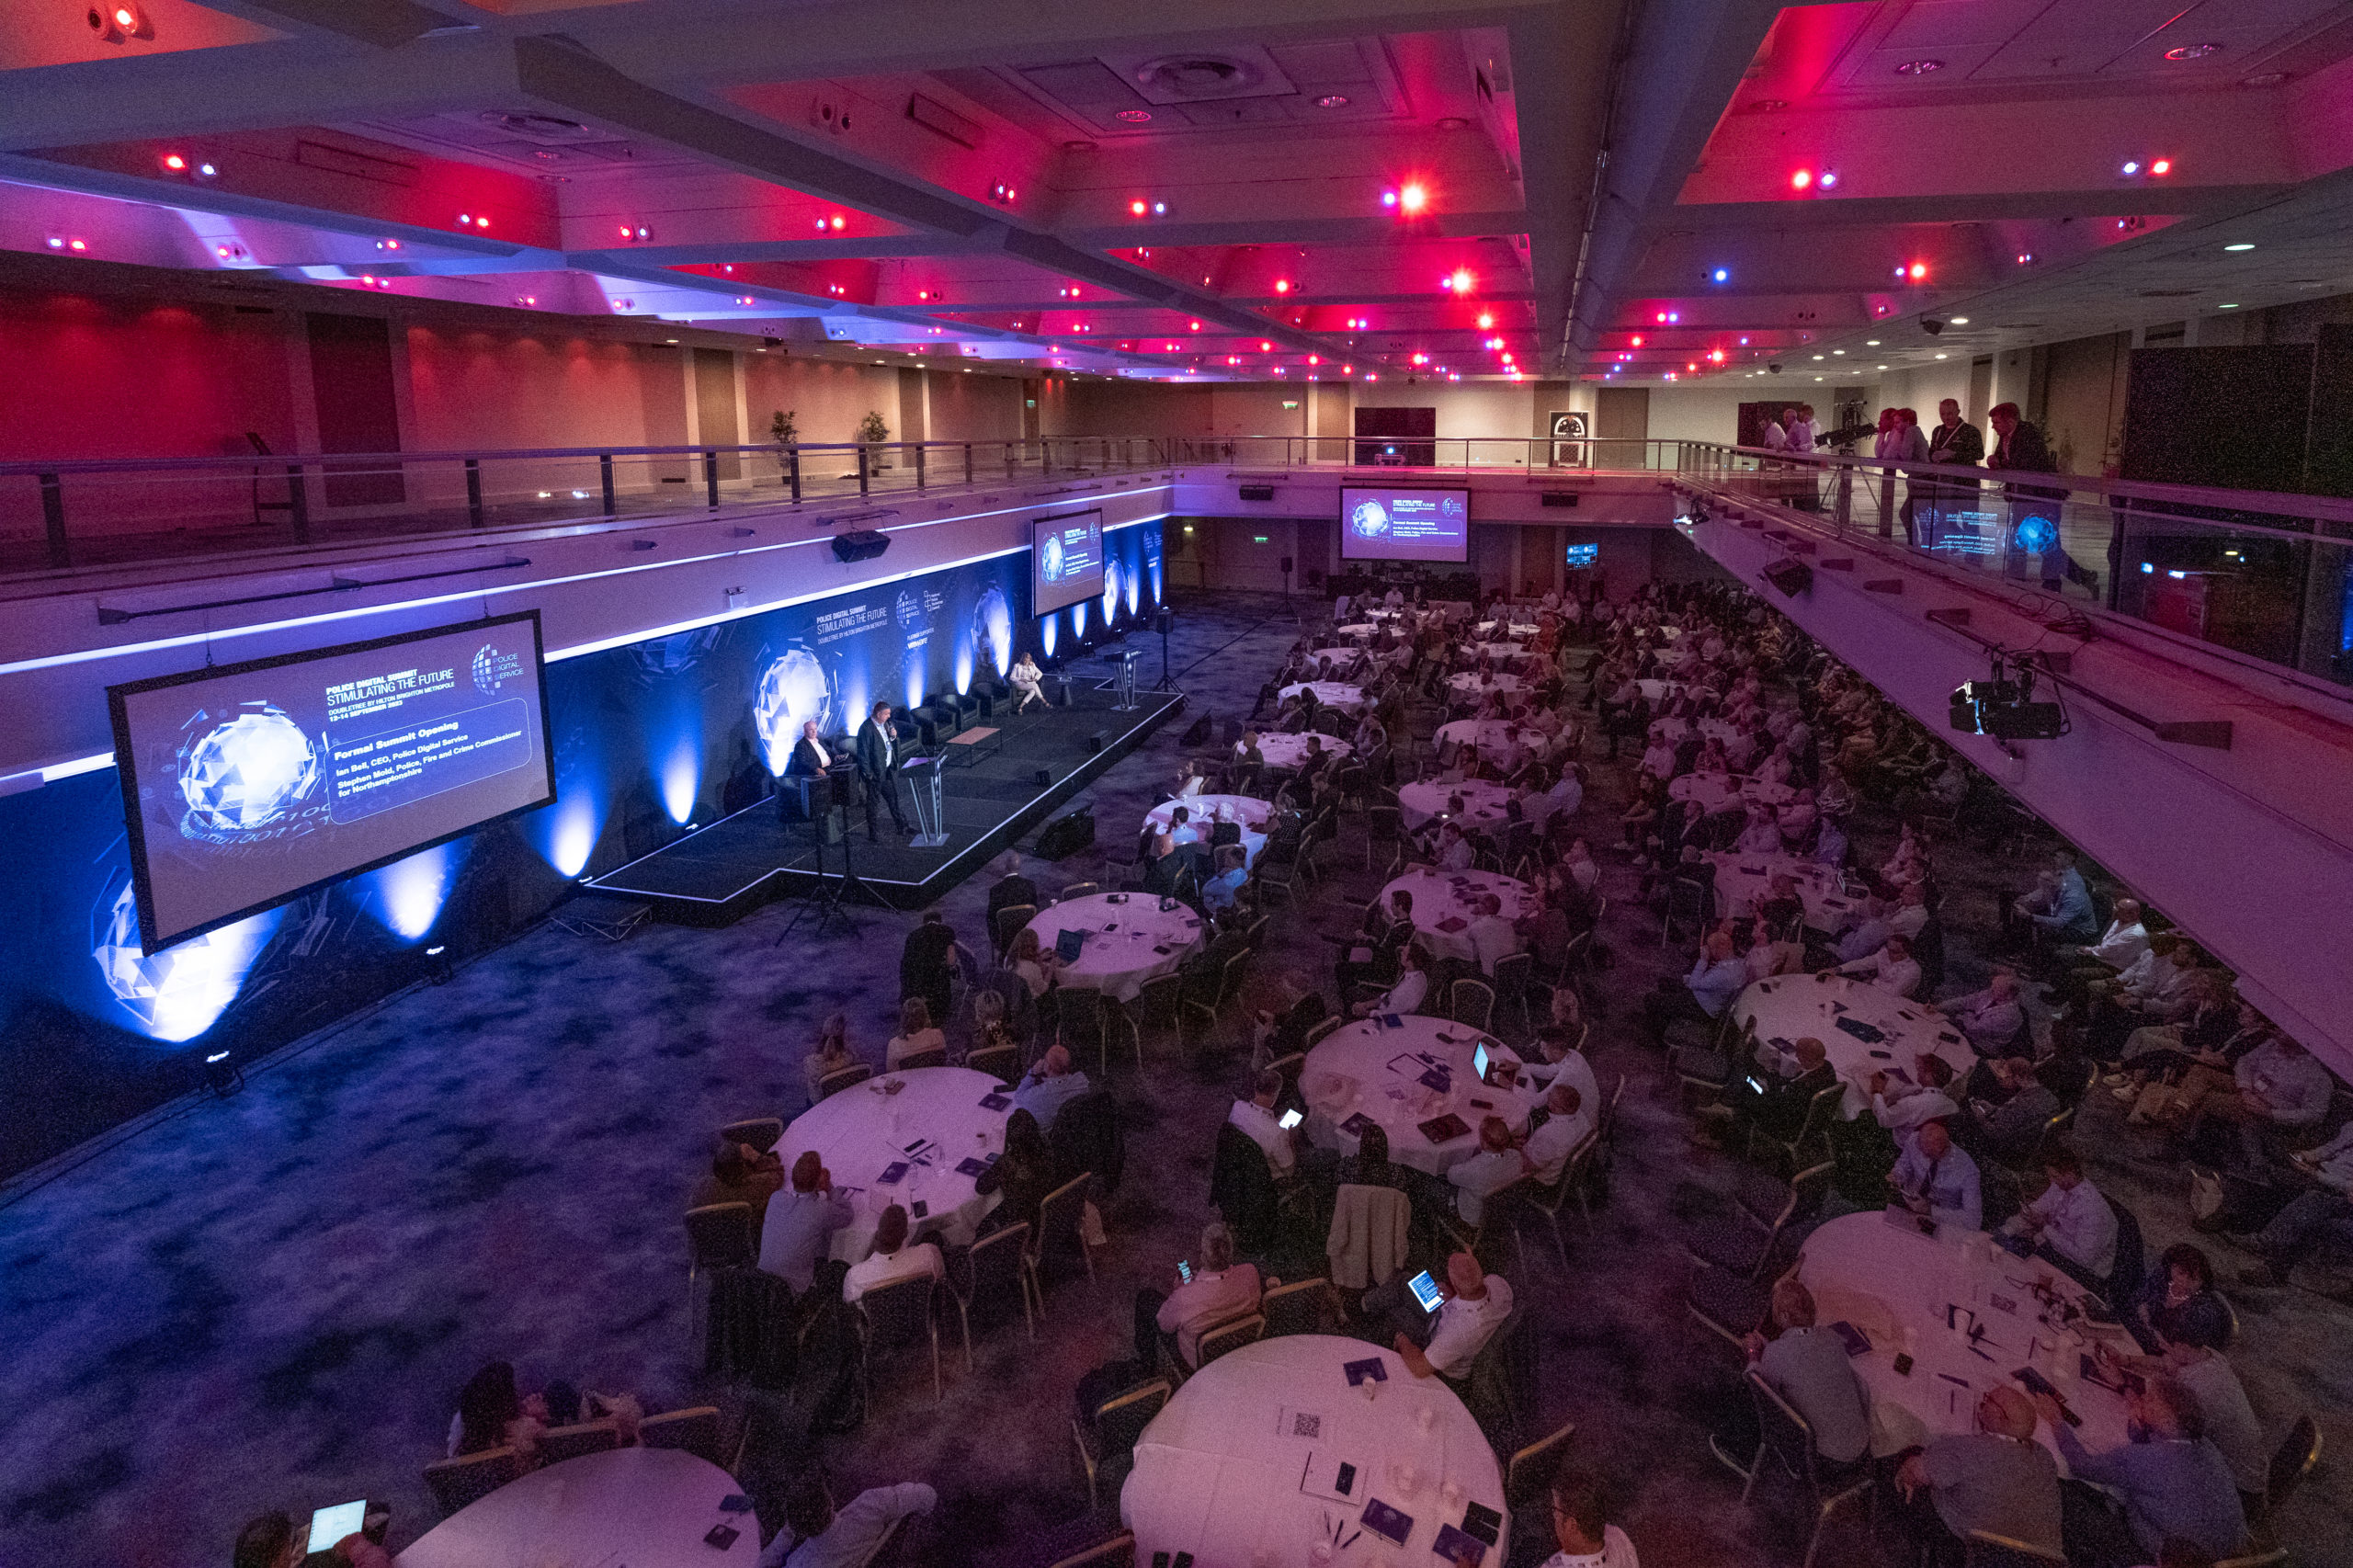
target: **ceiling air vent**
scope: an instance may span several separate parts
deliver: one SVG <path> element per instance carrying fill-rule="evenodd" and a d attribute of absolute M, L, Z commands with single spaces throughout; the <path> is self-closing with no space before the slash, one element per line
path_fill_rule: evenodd
<path fill-rule="evenodd" d="M 1138 85 L 1176 99 L 1200 99 L 1224 97 L 1248 93 L 1259 85 L 1262 74 L 1257 66 L 1247 62 L 1220 55 L 1192 53 L 1160 57 L 1144 62 L 1133 74 Z"/>

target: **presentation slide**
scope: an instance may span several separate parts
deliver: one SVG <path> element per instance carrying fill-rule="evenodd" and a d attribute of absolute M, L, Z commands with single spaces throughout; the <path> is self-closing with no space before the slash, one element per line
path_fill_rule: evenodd
<path fill-rule="evenodd" d="M 1342 488 L 1342 556 L 1349 559 L 1459 562 L 1467 561 L 1468 490 Z"/>
<path fill-rule="evenodd" d="M 373 868 L 500 817 L 554 800 L 538 614 L 528 613 L 113 687 L 108 690 L 143 946 L 148 952 L 291 899 L 321 884 Z"/>
<path fill-rule="evenodd" d="M 1033 615 L 1041 616 L 1102 593 L 1104 567 L 1102 515 L 1100 508 L 1033 521 Z"/>
<path fill-rule="evenodd" d="M 1565 564 L 1572 569 L 1594 566 L 1597 562 L 1598 543 L 1568 544 L 1565 548 Z"/>

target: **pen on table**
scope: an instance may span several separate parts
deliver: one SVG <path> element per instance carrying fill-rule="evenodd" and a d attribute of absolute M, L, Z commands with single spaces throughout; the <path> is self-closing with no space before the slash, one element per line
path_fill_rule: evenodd
<path fill-rule="evenodd" d="M 1349 1536 L 1347 1540 L 1341 1543 L 1340 1550 L 1344 1551 L 1349 1546 L 1353 1545 L 1361 1536 L 1363 1530 L 1359 1528 Z"/>
<path fill-rule="evenodd" d="M 1939 1372 L 1936 1375 L 1944 1381 L 1963 1388 L 1968 1388 L 1972 1386 L 1966 1380 L 1945 1373 Z"/>

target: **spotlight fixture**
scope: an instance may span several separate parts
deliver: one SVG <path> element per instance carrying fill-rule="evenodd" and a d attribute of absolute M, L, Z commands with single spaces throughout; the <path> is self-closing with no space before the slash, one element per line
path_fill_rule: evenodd
<path fill-rule="evenodd" d="M 619 231 L 620 236 L 624 243 L 644 243 L 650 240 L 651 234 L 650 226 L 622 224 Z"/>
<path fill-rule="evenodd" d="M 1321 96 L 1313 100 L 1314 107 L 1325 109 L 1336 109 L 1347 107 L 1351 102 L 1347 96 L 1335 93 Z"/>
<path fill-rule="evenodd" d="M 185 155 L 176 152 L 164 153 L 159 160 L 162 167 L 168 172 L 175 174 L 187 173 L 188 166 L 188 161 Z"/>
<path fill-rule="evenodd" d="M 1790 180 L 1790 187 L 1795 190 L 1803 191 L 1812 187 L 1814 179 L 1813 171 L 1809 168 L 1800 168 L 1792 172 Z"/>
<path fill-rule="evenodd" d="M 126 0 L 115 0 L 110 4 L 93 6 L 85 13 L 85 22 L 103 42 L 119 45 L 133 38 L 150 41 L 154 36 L 153 27 L 142 7 Z"/>
<path fill-rule="evenodd" d="M 1727 283 L 1730 276 L 1728 268 L 1717 267 L 1712 270 L 1710 276 L 1712 282 L 1720 285 Z"/>
<path fill-rule="evenodd" d="M 1904 62 L 1895 67 L 1896 74 L 1907 76 L 1923 76 L 1933 74 L 1944 68 L 1944 62 L 1938 59 L 1923 58 Z"/>
<path fill-rule="evenodd" d="M 1117 111 L 1114 118 L 1122 123 L 1132 124 L 1142 124 L 1150 122 L 1154 117 L 1150 110 L 1136 108 L 1130 108 Z"/>

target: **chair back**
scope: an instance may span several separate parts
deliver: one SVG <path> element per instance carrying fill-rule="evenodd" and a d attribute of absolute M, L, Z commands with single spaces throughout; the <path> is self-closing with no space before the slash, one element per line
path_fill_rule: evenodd
<path fill-rule="evenodd" d="M 988 1074 L 996 1077 L 1003 1084 L 1011 1085 L 1020 1077 L 1019 1047 L 1014 1043 L 1000 1046 L 978 1048 L 967 1053 L 965 1064 L 969 1069 Z"/>
<path fill-rule="evenodd" d="M 1967 1536 L 1963 1568 L 2066 1568 L 2069 1560 L 2063 1553 L 1986 1530 L 1972 1529 Z"/>
<path fill-rule="evenodd" d="M 2106 1293 L 2110 1303 L 2125 1303 L 2136 1299 L 2140 1291 L 2145 1272 L 2145 1250 L 2142 1230 L 2133 1212 L 2120 1202 L 2109 1199 L 2117 1224 L 2114 1261 Z"/>
<path fill-rule="evenodd" d="M 720 1411 L 716 1406 L 687 1407 L 646 1417 L 639 1425 L 639 1441 L 644 1448 L 680 1449 L 715 1464 L 720 1463 Z"/>
<path fill-rule="evenodd" d="M 1031 1225 L 1023 1221 L 995 1232 L 976 1242 L 964 1256 L 970 1281 L 966 1301 L 968 1306 L 1010 1299 L 1018 1303 L 1022 1297 L 1025 1259 L 1031 1242 Z"/>
<path fill-rule="evenodd" d="M 1094 895 L 1099 892 L 1099 883 L 1093 881 L 1080 881 L 1064 885 L 1059 899 L 1065 902 L 1076 898 Z"/>
<path fill-rule="evenodd" d="M 903 1057 L 893 1071 L 912 1071 L 927 1068 L 943 1067 L 948 1064 L 948 1052 L 944 1045 L 910 1053 Z"/>
<path fill-rule="evenodd" d="M 519 1477 L 524 1472 L 520 1456 L 513 1447 L 502 1447 L 459 1458 L 438 1461 L 426 1467 L 423 1475 L 445 1518 Z"/>
<path fill-rule="evenodd" d="M 606 1419 L 546 1429 L 539 1440 L 539 1453 L 541 1463 L 550 1464 L 588 1454 L 611 1450 L 621 1446 L 617 1420 Z"/>
<path fill-rule="evenodd" d="M 693 1264 L 699 1270 L 748 1267 L 756 1260 L 750 1203 L 739 1201 L 704 1206 L 686 1211 L 685 1221 Z"/>
<path fill-rule="evenodd" d="M 1155 1381 L 1120 1394 L 1097 1407 L 1090 1423 L 1094 1442 L 1094 1454 L 1099 1465 L 1130 1456 L 1139 1437 L 1167 1403 L 1173 1391 L 1165 1381 Z"/>
<path fill-rule="evenodd" d="M 1497 959 L 1493 981 L 1494 990 L 1498 997 L 1505 1000 L 1522 1000 L 1533 969 L 1534 956 L 1530 953 L 1523 952 Z"/>
<path fill-rule="evenodd" d="M 1303 1044 L 1310 1049 L 1348 1021 L 1345 1014 L 1334 1014 L 1311 1026 L 1303 1038 Z"/>
<path fill-rule="evenodd" d="M 1336 1321 L 1336 1301 L 1329 1279 L 1319 1277 L 1281 1285 L 1262 1294 L 1259 1311 L 1266 1322 L 1265 1337 L 1296 1334 L 1326 1333 L 1327 1325 Z"/>
<path fill-rule="evenodd" d="M 1485 1032 L 1491 1028 L 1495 991 L 1483 980 L 1464 978 L 1454 981 L 1449 992 L 1449 1012 L 1454 1021 Z"/>
<path fill-rule="evenodd" d="M 745 1144 L 764 1154 L 769 1153 L 780 1139 L 785 1125 L 782 1118 L 769 1117 L 754 1119 L 731 1123 L 720 1131 L 719 1137 L 723 1142 Z"/>
<path fill-rule="evenodd" d="M 824 1074 L 819 1081 L 819 1099 L 824 1099 L 844 1089 L 866 1081 L 874 1074 L 870 1064 L 861 1062 Z"/>
<path fill-rule="evenodd" d="M 1090 1174 L 1082 1174 L 1047 1195 L 1041 1201 L 1037 1232 L 1032 1239 L 1030 1256 L 1033 1261 L 1042 1260 L 1050 1253 L 1082 1249 L 1084 1245 L 1080 1231 L 1088 1184 L 1092 1178 Z"/>
<path fill-rule="evenodd" d="M 1505 1481 L 1505 1494 L 1508 1506 L 1516 1508 L 1530 1506 L 1546 1487 L 1557 1465 L 1558 1457 L 1576 1430 L 1574 1423 L 1568 1423 L 1552 1433 L 1518 1450 L 1509 1458 Z"/>
<path fill-rule="evenodd" d="M 2320 1461 L 2323 1447 L 2322 1434 L 2310 1412 L 2300 1415 L 2268 1464 L 2264 1510 L 2268 1518 L 2291 1495 Z"/>
<path fill-rule="evenodd" d="M 929 1335 L 933 1327 L 933 1299 L 936 1281 L 928 1272 L 870 1289 L 862 1293 L 857 1304 L 867 1324 L 869 1346 L 894 1346 L 918 1341 Z"/>
<path fill-rule="evenodd" d="M 1300 1077 L 1304 1066 L 1305 1057 L 1304 1052 L 1293 1052 L 1273 1060 L 1268 1064 L 1284 1081 L 1283 1097 L 1290 1098 L 1298 1093 Z"/>
<path fill-rule="evenodd" d="M 1751 1367 L 1745 1374 L 1757 1416 L 1759 1433 L 1766 1445 L 1813 1488 L 1819 1483 L 1819 1457 L 1811 1424 L 1773 1388 L 1757 1369 Z"/>
<path fill-rule="evenodd" d="M 1008 955 L 1018 934 L 1038 913 L 1035 903 L 1009 904 L 998 910 L 993 918 L 992 932 L 999 956 Z"/>
<path fill-rule="evenodd" d="M 1203 1333 L 1199 1341 L 1197 1365 L 1204 1367 L 1223 1354 L 1263 1337 L 1267 1328 L 1267 1320 L 1263 1314 L 1253 1313 L 1219 1325 Z"/>
<path fill-rule="evenodd" d="M 1050 1568 L 1131 1568 L 1135 1560 L 1136 1540 L 1132 1531 L 1123 1531 L 1108 1540 L 1057 1561 Z"/>

